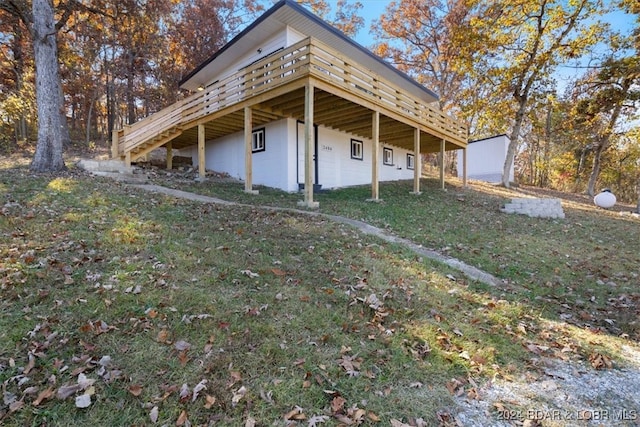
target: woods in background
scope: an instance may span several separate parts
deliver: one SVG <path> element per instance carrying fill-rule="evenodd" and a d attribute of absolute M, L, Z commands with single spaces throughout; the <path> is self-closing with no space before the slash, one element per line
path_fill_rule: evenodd
<path fill-rule="evenodd" d="M 637 110 L 640 93 L 638 2 L 634 0 L 582 0 L 571 2 L 548 0 L 397 0 L 371 25 L 375 43 L 368 47 L 440 95 L 440 108 L 468 121 L 472 140 L 505 132 L 512 139 L 508 155 L 515 157 L 517 182 L 591 194 L 610 186 L 622 201 L 637 201 L 640 178 L 640 147 Z M 58 170 L 61 166 L 63 144 L 107 145 L 112 130 L 134 122 L 184 97 L 177 85 L 182 78 L 272 4 L 261 0 L 59 0 L 0 0 L 0 144 L 6 151 L 17 145 L 38 144 L 32 170 Z M 361 2 L 306 0 L 301 3 L 351 37 L 364 28 Z M 601 21 L 605 14 L 618 10 L 630 12 L 633 28 L 612 28 Z M 51 68 L 51 54 L 59 66 Z"/>

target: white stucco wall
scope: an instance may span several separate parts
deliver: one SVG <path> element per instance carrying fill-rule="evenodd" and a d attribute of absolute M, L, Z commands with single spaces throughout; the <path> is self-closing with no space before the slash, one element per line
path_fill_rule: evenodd
<path fill-rule="evenodd" d="M 215 77 L 209 84 L 216 80 L 219 80 L 225 77 L 236 73 L 243 68 L 264 57 L 291 44 L 288 41 L 288 32 L 283 30 L 269 38 L 256 44 L 252 49 L 244 54 L 236 61 L 231 64 Z"/>
<path fill-rule="evenodd" d="M 253 153 L 253 184 L 262 185 L 294 191 L 288 188 L 288 177 L 290 173 L 286 165 L 291 157 L 288 141 L 295 136 L 294 129 L 290 120 L 286 119 L 270 123 L 265 126 L 255 127 L 254 130 L 265 128 L 265 151 Z M 205 166 L 207 170 L 228 173 L 231 177 L 244 180 L 245 178 L 244 135 L 242 131 L 213 140 L 207 141 L 205 145 Z M 197 145 L 180 151 L 183 155 L 192 156 L 194 167 L 198 167 L 198 160 Z"/>
<path fill-rule="evenodd" d="M 496 183 L 501 182 L 503 169 L 509 143 L 509 139 L 505 134 L 493 137 L 470 142 L 467 147 L 467 178 Z M 462 149 L 457 151 L 457 167 L 458 177 L 462 178 L 464 169 L 463 154 Z M 510 181 L 514 181 L 514 169 L 512 164 L 510 176 Z"/>
<path fill-rule="evenodd" d="M 372 153 L 373 144 L 371 140 L 348 134 L 320 126 L 318 130 L 318 179 L 323 189 L 327 189 L 366 184 L 371 183 Z M 397 147 L 380 143 L 379 150 L 379 181 L 387 181 L 413 178 L 413 170 L 406 167 L 406 156 L 410 151 Z M 297 158 L 296 185 L 304 182 L 304 123 L 297 123 Z M 351 138 L 362 141 L 363 145 L 363 159 L 361 160 L 351 158 Z M 383 165 L 383 147 L 387 147 L 393 150 L 393 165 Z"/>
<path fill-rule="evenodd" d="M 299 183 L 304 183 L 304 124 L 291 119 L 283 119 L 263 126 L 265 130 L 265 151 L 253 153 L 253 183 L 281 189 L 289 192 L 298 191 Z M 372 141 L 357 137 L 324 127 L 318 127 L 318 177 L 323 189 L 329 189 L 371 183 Z M 228 173 L 231 177 L 245 180 L 244 139 L 243 132 L 238 132 L 218 139 L 207 141 L 205 147 L 206 170 Z M 414 154 L 401 148 L 381 143 L 379 149 L 379 181 L 387 181 L 413 178 L 413 169 L 407 169 L 407 154 Z M 363 141 L 363 160 L 351 159 L 351 138 Z M 180 155 L 191 156 L 194 166 L 198 166 L 197 145 L 180 151 Z M 393 149 L 393 165 L 383 165 L 383 146 Z M 256 126 L 254 130 L 262 128 Z"/>

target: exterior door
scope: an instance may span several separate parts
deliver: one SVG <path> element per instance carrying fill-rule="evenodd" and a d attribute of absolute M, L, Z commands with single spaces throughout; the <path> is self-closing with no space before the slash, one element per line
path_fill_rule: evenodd
<path fill-rule="evenodd" d="M 306 147 L 304 135 L 305 126 L 303 122 L 297 121 L 297 173 L 299 188 L 303 188 L 305 181 L 305 155 Z M 319 188 L 319 179 L 318 156 L 318 126 L 314 124 L 313 137 L 314 140 L 313 145 L 314 149 L 313 158 L 313 167 L 312 176 L 314 185 Z"/>

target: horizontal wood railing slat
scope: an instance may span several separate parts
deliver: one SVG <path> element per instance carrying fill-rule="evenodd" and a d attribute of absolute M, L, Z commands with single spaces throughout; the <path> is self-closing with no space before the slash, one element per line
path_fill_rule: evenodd
<path fill-rule="evenodd" d="M 205 117 L 288 83 L 296 79 L 310 75 L 358 97 L 370 105 L 375 105 L 427 128 L 435 134 L 454 142 L 466 143 L 467 131 L 465 126 L 451 118 L 436 107 L 422 102 L 391 82 L 371 70 L 363 68 L 332 48 L 315 39 L 307 38 L 285 49 L 251 64 L 170 106 L 161 110 L 118 132 L 118 153 L 122 155 L 146 144 L 152 145 L 160 141 L 173 139 Z"/>

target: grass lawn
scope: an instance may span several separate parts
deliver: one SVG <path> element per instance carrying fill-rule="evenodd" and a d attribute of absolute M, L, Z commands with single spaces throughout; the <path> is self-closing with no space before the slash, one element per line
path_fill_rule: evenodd
<path fill-rule="evenodd" d="M 565 202 L 566 220 L 531 219 L 497 212 L 509 191 L 488 186 L 465 190 L 451 186 L 443 193 L 434 181 L 425 179 L 422 196 L 410 196 L 411 183 L 382 184 L 382 203 L 365 203 L 369 190 L 366 186 L 319 194 L 320 211 L 360 219 L 491 272 L 506 282 L 500 289 L 467 281 L 460 273 L 326 219 L 294 213 L 265 211 L 251 205 L 295 206 L 299 196 L 262 188 L 258 196 L 245 195 L 240 184 L 156 178 L 160 184 L 249 204 L 245 206 L 208 205 L 151 194 L 118 183 L 73 172 L 56 176 L 31 176 L 25 167 L 0 168 L 0 382 L 3 386 L 0 419 L 2 425 L 338 425 L 389 425 L 393 419 L 412 425 L 437 425 L 456 413 L 455 395 L 474 397 L 476 384 L 495 377 L 518 377 L 533 369 L 541 356 L 582 359 L 600 369 L 625 365 L 622 346 L 637 346 L 640 260 L 637 250 L 639 219 L 594 209 L 576 202 Z"/>

